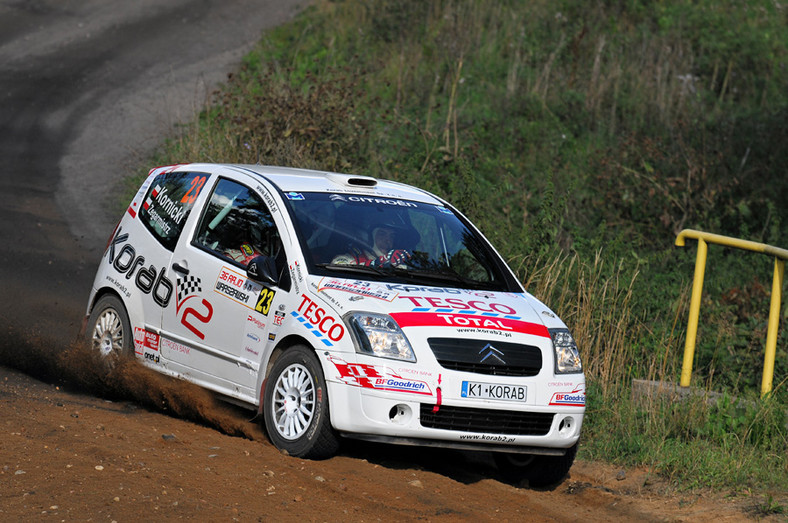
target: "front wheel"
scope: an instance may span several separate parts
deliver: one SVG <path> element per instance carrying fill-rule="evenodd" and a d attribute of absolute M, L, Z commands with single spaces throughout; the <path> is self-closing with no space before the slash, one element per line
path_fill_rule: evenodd
<path fill-rule="evenodd" d="M 92 349 L 97 351 L 107 368 L 113 368 L 121 357 L 132 355 L 133 339 L 130 324 L 125 308 L 119 298 L 113 295 L 109 294 L 100 298 L 93 308 L 88 321 L 89 342 Z"/>
<path fill-rule="evenodd" d="M 275 362 L 270 374 L 266 380 L 264 394 L 264 422 L 268 435 L 275 446 L 293 456 L 311 459 L 323 459 L 335 454 L 339 446 L 339 440 L 330 424 L 327 392 L 321 366 L 313 350 L 304 346 L 295 346 L 285 351 Z"/>
<path fill-rule="evenodd" d="M 493 453 L 494 460 L 502 476 L 508 480 L 518 482 L 524 479 L 528 480 L 529 486 L 538 488 L 557 484 L 566 477 L 574 461 L 578 446 L 577 442 L 573 447 L 568 448 L 563 456 L 532 455 L 507 453 Z"/>

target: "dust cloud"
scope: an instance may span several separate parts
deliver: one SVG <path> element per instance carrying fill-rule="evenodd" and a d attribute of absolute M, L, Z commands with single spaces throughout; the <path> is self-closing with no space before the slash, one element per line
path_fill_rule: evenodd
<path fill-rule="evenodd" d="M 160 412 L 211 427 L 225 434 L 254 440 L 265 441 L 266 437 L 259 424 L 250 421 L 253 412 L 235 407 L 219 400 L 210 392 L 194 384 L 166 376 L 145 367 L 132 358 L 123 359 L 112 370 L 107 370 L 99 354 L 92 350 L 81 339 L 61 344 L 31 332 L 21 331 L 9 326 L 0 336 L 0 364 L 19 370 L 37 379 L 108 399 L 132 401 L 150 410 Z"/>

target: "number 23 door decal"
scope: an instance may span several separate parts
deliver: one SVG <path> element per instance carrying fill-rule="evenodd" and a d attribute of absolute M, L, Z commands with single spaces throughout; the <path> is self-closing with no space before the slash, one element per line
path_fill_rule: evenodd
<path fill-rule="evenodd" d="M 268 315 L 271 306 L 275 295 L 275 291 L 271 290 L 263 286 L 259 294 L 255 308 L 256 311 L 261 313 L 266 316 Z"/>

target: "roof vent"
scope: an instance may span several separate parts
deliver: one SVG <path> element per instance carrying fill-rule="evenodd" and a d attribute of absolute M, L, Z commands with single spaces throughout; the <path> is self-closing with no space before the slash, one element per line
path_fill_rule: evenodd
<path fill-rule="evenodd" d="M 366 176 L 350 175 L 334 173 L 327 173 L 326 177 L 335 183 L 342 185 L 354 187 L 374 187 L 378 184 L 378 180 L 372 177 Z"/>
<path fill-rule="evenodd" d="M 369 177 L 352 177 L 347 180 L 347 184 L 356 186 L 371 187 L 376 186 L 378 182 L 375 178 Z"/>

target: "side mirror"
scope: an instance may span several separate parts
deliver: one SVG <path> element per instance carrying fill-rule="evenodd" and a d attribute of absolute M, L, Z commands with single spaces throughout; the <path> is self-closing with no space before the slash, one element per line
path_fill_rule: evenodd
<path fill-rule="evenodd" d="M 276 276 L 276 266 L 274 258 L 268 256 L 260 255 L 252 259 L 247 266 L 246 273 L 249 278 L 260 283 L 277 284 L 278 280 Z"/>

